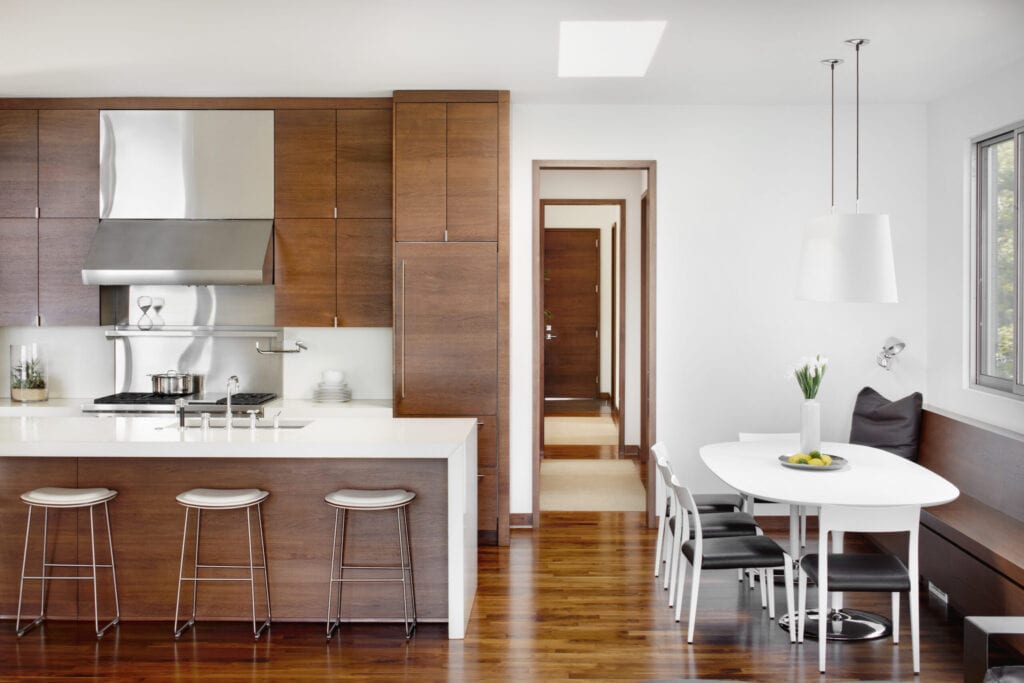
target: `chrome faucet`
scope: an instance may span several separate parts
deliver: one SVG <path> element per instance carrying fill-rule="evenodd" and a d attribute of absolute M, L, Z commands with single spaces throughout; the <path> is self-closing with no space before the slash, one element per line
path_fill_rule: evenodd
<path fill-rule="evenodd" d="M 225 429 L 232 429 L 232 398 L 233 394 L 238 392 L 239 386 L 239 380 L 237 375 L 232 375 L 227 380 L 226 417 Z"/>

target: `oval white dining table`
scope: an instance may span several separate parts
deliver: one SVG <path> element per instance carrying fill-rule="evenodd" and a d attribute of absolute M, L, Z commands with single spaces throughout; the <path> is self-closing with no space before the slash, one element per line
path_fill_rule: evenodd
<path fill-rule="evenodd" d="M 911 461 L 881 449 L 855 444 L 832 442 L 822 442 L 822 452 L 843 457 L 849 462 L 840 470 L 800 470 L 783 466 L 778 457 L 796 452 L 798 444 L 781 440 L 714 443 L 701 447 L 699 451 L 702 462 L 724 483 L 742 493 L 763 499 L 790 505 L 790 549 L 799 549 L 798 506 L 817 507 L 832 505 L 857 506 L 911 506 L 926 507 L 944 504 L 956 499 L 960 493 L 957 487 L 939 475 Z M 842 594 L 835 593 L 832 604 L 837 619 L 846 621 L 841 627 L 830 630 L 829 639 L 850 640 L 879 637 L 888 633 L 888 620 L 879 615 L 842 609 Z M 835 534 L 831 552 L 842 552 L 842 534 Z M 788 620 L 780 619 L 780 624 L 788 629 Z M 799 555 L 798 550 L 792 554 L 795 560 Z M 809 628 L 805 635 L 814 637 Z M 808 626 L 817 622 L 810 618 Z"/>

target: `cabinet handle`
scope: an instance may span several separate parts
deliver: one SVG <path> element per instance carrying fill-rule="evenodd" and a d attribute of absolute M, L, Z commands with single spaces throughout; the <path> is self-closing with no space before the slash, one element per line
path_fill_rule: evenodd
<path fill-rule="evenodd" d="M 484 427 L 482 426 L 486 426 L 484 422 L 479 420 L 477 422 L 477 426 Z"/>
<path fill-rule="evenodd" d="M 401 397 L 405 399 L 405 356 L 406 334 L 405 316 L 406 300 L 406 262 L 404 258 L 402 261 L 401 276 L 402 280 L 401 291 L 401 352 L 400 356 L 401 368 Z"/>

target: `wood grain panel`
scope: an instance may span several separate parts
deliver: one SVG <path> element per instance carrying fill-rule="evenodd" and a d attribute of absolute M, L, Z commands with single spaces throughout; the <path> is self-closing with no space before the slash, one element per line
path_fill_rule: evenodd
<path fill-rule="evenodd" d="M 25 528 L 29 507 L 19 499 L 22 493 L 44 486 L 75 487 L 77 479 L 75 459 L 54 458 L 40 459 L 0 458 L 0 545 L 5 549 L 0 555 L 0 618 L 13 618 L 17 611 L 18 589 L 25 535 Z M 76 563 L 79 540 L 77 535 L 78 525 L 76 511 L 68 510 L 50 514 L 48 533 L 53 562 Z M 52 581 L 48 587 L 47 613 L 54 618 L 76 618 L 79 613 L 77 581 Z M 39 575 L 42 552 L 42 510 L 37 508 L 33 514 L 33 532 L 28 555 L 30 566 L 29 573 Z M 38 614 L 40 586 L 38 581 L 26 582 L 24 610 L 26 614 Z"/>
<path fill-rule="evenodd" d="M 600 296 L 598 290 L 600 279 L 600 229 L 558 229 L 548 228 L 543 231 L 544 247 L 544 293 L 545 327 L 549 326 L 553 338 L 544 340 L 544 397 L 597 398 L 599 393 L 600 355 L 600 341 L 597 334 L 600 327 Z"/>
<path fill-rule="evenodd" d="M 510 92 L 500 90 L 498 101 L 498 257 L 498 335 L 499 339 L 498 360 L 498 421 L 497 428 L 499 511 L 498 543 L 506 547 L 510 541 L 510 516 L 509 497 L 510 483 L 509 460 L 509 416 L 510 382 L 509 347 L 510 339 L 509 316 L 510 281 L 509 211 L 510 193 L 510 159 L 509 154 Z"/>
<path fill-rule="evenodd" d="M 447 106 L 447 182 L 446 205 L 448 237 L 450 241 L 497 241 L 498 170 L 497 161 L 498 140 L 497 103 L 454 103 Z"/>
<path fill-rule="evenodd" d="M 335 112 L 331 110 L 280 110 L 274 112 L 274 216 L 285 218 L 333 218 L 335 206 Z"/>
<path fill-rule="evenodd" d="M 0 98 L 0 109 L 51 109 L 55 110 L 84 109 L 237 109 L 279 110 L 284 109 L 391 109 L 392 101 L 391 97 L 367 98 L 287 97 L 102 97 L 98 98 Z"/>
<path fill-rule="evenodd" d="M 498 466 L 497 457 L 497 418 L 494 416 L 477 416 L 478 428 L 478 468 L 495 468 Z"/>
<path fill-rule="evenodd" d="M 99 218 L 99 112 L 95 110 L 44 110 L 39 112 L 39 197 L 40 217 Z"/>
<path fill-rule="evenodd" d="M 339 218 L 392 218 L 393 168 L 393 118 L 391 110 L 343 110 L 337 110 L 337 197 Z"/>
<path fill-rule="evenodd" d="M 445 104 L 410 103 L 395 105 L 394 133 L 395 137 L 394 191 L 395 241 L 443 241 L 446 224 L 446 141 L 446 108 Z"/>
<path fill-rule="evenodd" d="M 335 221 L 331 219 L 280 219 L 275 221 L 274 235 L 275 323 L 280 326 L 333 326 L 336 307 Z"/>
<path fill-rule="evenodd" d="M 397 244 L 395 258 L 395 336 L 396 342 L 395 415 L 467 415 L 496 414 L 497 298 L 497 256 L 494 244 L 487 243 Z"/>
<path fill-rule="evenodd" d="M 123 620 L 167 620 L 173 617 L 184 509 L 174 501 L 177 494 L 194 487 L 258 487 L 271 492 L 263 511 L 274 620 L 322 620 L 324 616 L 334 512 L 322 497 L 337 488 L 405 488 L 418 493 L 408 512 L 413 546 L 417 603 L 421 619 L 447 617 L 447 462 L 432 460 L 128 459 L 80 458 L 78 486 L 106 485 L 121 492 L 111 507 Z M 398 555 L 395 512 L 352 514 L 348 529 L 347 556 L 353 563 L 390 562 Z M 244 510 L 204 512 L 200 562 L 237 563 L 246 558 Z M 401 616 L 401 588 L 392 584 L 347 586 L 344 608 L 350 616 L 390 619 Z M 249 589 L 247 583 L 202 586 L 199 597 L 199 618 L 242 620 L 249 618 Z"/>
<path fill-rule="evenodd" d="M 478 470 L 478 532 L 496 532 L 498 527 L 498 480 L 496 468 L 488 467 Z M 496 544 L 497 540 L 496 536 L 489 544 Z"/>
<path fill-rule="evenodd" d="M 35 210 L 38 205 L 37 184 L 38 180 L 37 112 L 33 110 L 0 110 L 0 217 L 35 217 Z"/>
<path fill-rule="evenodd" d="M 392 225 L 390 219 L 338 219 L 337 224 L 337 307 L 338 325 L 348 327 L 392 327 Z"/>
<path fill-rule="evenodd" d="M 14 219 L 4 218 L 0 220 L 0 326 L 28 326 L 36 324 L 38 297 L 38 246 L 37 221 L 33 218 Z"/>
<path fill-rule="evenodd" d="M 406 90 L 394 92 L 394 102 L 432 102 L 436 103 L 443 102 L 497 102 L 502 94 L 507 95 L 507 91 L 481 90 Z"/>
<path fill-rule="evenodd" d="M 98 225 L 97 219 L 39 219 L 39 298 L 40 314 L 43 325 L 98 325 L 100 318 L 99 287 L 83 285 L 81 272 Z"/>

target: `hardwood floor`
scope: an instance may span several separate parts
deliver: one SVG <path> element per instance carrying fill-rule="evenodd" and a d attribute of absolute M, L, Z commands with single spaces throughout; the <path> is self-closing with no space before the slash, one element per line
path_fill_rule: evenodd
<path fill-rule="evenodd" d="M 11 621 L 0 623 L 0 680 L 196 680 L 255 680 L 466 681 L 638 681 L 662 678 L 693 677 L 772 682 L 787 681 L 918 680 L 929 683 L 961 682 L 962 625 L 946 621 L 940 607 L 922 605 L 922 676 L 912 677 L 908 610 L 904 603 L 901 644 L 895 648 L 889 640 L 829 645 L 827 678 L 817 673 L 816 642 L 791 647 L 786 633 L 769 621 L 756 592 L 743 589 L 731 571 L 704 573 L 694 646 L 685 643 L 685 623 L 676 623 L 665 602 L 666 594 L 652 575 L 655 531 L 643 527 L 643 513 L 543 513 L 538 530 L 514 530 L 510 547 L 481 547 L 479 588 L 466 640 L 448 642 L 444 625 L 424 624 L 407 644 L 398 624 L 346 625 L 330 644 L 323 643 L 322 624 L 274 624 L 268 638 L 255 644 L 246 635 L 246 623 L 204 623 L 175 643 L 169 622 L 125 622 L 97 643 L 89 623 L 53 622 L 17 640 Z M 888 613 L 888 596 L 847 595 L 847 606 Z M 784 596 L 779 587 L 778 606 L 783 610 Z"/>
<path fill-rule="evenodd" d="M 544 415 L 549 416 L 587 416 L 612 415 L 617 418 L 617 414 L 609 399 L 544 399 Z"/>

